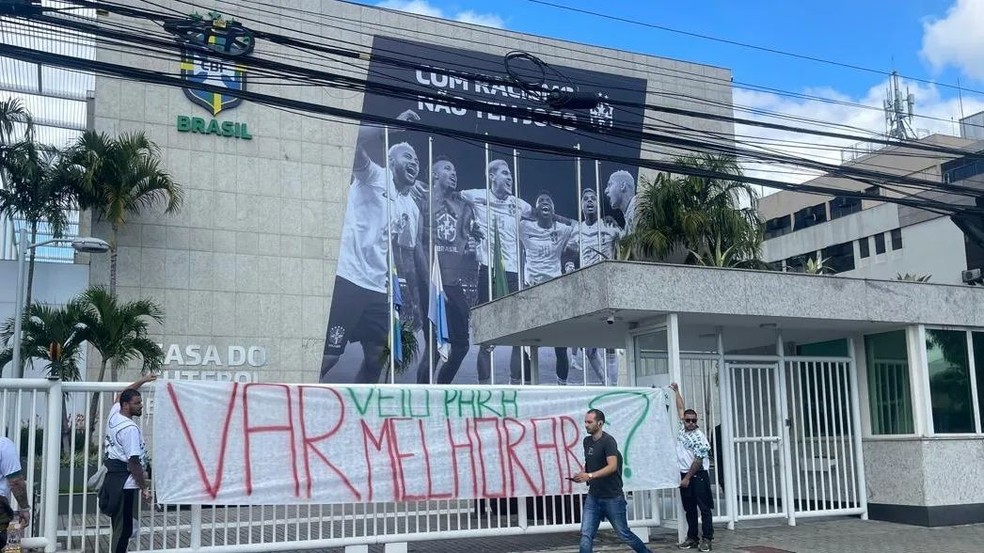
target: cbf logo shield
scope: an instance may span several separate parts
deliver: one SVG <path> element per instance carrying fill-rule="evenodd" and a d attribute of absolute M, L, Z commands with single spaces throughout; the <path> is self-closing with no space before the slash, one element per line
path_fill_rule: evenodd
<path fill-rule="evenodd" d="M 229 61 L 212 58 L 198 53 L 186 52 L 181 64 L 181 74 L 183 79 L 193 84 L 206 84 L 220 87 L 233 91 L 245 91 L 247 82 L 245 69 Z M 187 98 L 210 112 L 214 117 L 222 111 L 234 108 L 242 103 L 242 99 L 231 95 L 188 87 L 183 89 Z"/>
<path fill-rule="evenodd" d="M 246 56 L 252 52 L 255 42 L 252 32 L 233 19 L 227 19 L 217 12 L 209 12 L 208 16 L 194 15 L 189 19 L 172 21 L 165 24 L 166 29 L 187 45 L 184 50 L 180 69 L 182 78 L 193 85 L 209 85 L 233 92 L 245 91 L 247 83 L 245 68 L 226 57 L 209 56 L 210 51 L 237 57 Z M 185 96 L 215 116 L 222 111 L 231 109 L 243 103 L 241 98 L 219 91 L 207 91 L 194 86 L 184 87 Z"/>

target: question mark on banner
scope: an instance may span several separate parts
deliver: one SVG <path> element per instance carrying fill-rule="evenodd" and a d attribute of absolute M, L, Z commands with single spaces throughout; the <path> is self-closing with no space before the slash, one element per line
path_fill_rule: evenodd
<path fill-rule="evenodd" d="M 596 404 L 600 401 L 614 396 L 627 395 L 640 397 L 643 401 L 643 407 L 641 410 L 640 416 L 636 419 L 625 440 L 623 457 L 624 465 L 623 473 L 631 479 L 632 473 L 630 466 L 630 459 L 631 443 L 636 433 L 647 417 L 650 409 L 651 402 L 647 392 L 615 391 L 602 394 L 593 398 L 588 404 L 589 409 L 596 408 Z"/>

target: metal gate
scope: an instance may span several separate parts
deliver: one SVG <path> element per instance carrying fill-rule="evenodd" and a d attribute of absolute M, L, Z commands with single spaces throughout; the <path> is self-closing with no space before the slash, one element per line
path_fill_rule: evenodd
<path fill-rule="evenodd" d="M 786 518 L 792 525 L 798 517 L 866 514 L 866 495 L 861 455 L 860 416 L 855 370 L 850 357 L 758 356 L 728 356 L 683 353 L 681 357 L 680 385 L 687 405 L 697 410 L 712 448 L 710 463 L 715 505 L 715 523 L 771 518 Z M 673 518 L 673 503 L 668 493 L 663 503 L 663 519 Z"/>
<path fill-rule="evenodd" d="M 794 517 L 821 516 L 836 514 L 864 514 L 866 510 L 866 494 L 860 450 L 861 446 L 859 405 L 853 365 L 849 359 L 795 357 L 785 361 L 785 376 L 788 383 L 791 461 L 791 488 Z"/>
<path fill-rule="evenodd" d="M 784 468 L 789 449 L 784 436 L 785 406 L 783 402 L 784 392 L 778 363 L 748 362 L 728 362 L 728 374 L 732 423 L 732 441 L 735 481 L 734 491 L 735 520 L 785 517 L 787 480 Z"/>

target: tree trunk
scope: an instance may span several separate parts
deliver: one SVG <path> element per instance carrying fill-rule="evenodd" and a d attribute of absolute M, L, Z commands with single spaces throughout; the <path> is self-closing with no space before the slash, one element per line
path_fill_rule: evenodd
<path fill-rule="evenodd" d="M 100 397 L 99 392 L 93 392 L 89 413 L 88 422 L 90 433 L 94 438 L 97 434 L 96 431 L 96 418 L 98 410 Z M 102 359 L 100 368 L 98 381 L 102 382 L 104 379 L 106 369 L 107 361 L 106 359 Z"/>
<path fill-rule="evenodd" d="M 33 285 L 33 281 L 35 270 L 35 263 L 36 249 L 31 247 L 29 254 L 27 284 L 25 301 L 24 305 L 25 313 L 31 304 Z M 37 235 L 37 222 L 33 222 L 31 226 L 30 240 L 29 243 L 32 244 L 36 243 Z"/>
<path fill-rule="evenodd" d="M 115 298 L 117 283 L 117 256 L 118 254 L 117 239 L 119 225 L 115 221 L 112 225 L 112 232 L 110 246 L 110 292 Z"/>

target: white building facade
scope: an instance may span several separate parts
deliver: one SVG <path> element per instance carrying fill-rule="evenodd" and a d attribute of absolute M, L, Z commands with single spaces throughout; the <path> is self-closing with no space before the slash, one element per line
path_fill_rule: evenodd
<path fill-rule="evenodd" d="M 964 232 L 946 215 L 890 203 L 889 198 L 907 194 L 963 205 L 973 205 L 973 199 L 962 195 L 908 189 L 901 186 L 871 186 L 855 181 L 823 175 L 810 183 L 848 190 L 873 192 L 886 196 L 886 201 L 781 192 L 760 199 L 759 210 L 766 223 L 763 259 L 777 269 L 792 271 L 804 271 L 809 261 L 821 262 L 824 273 L 875 279 L 895 279 L 900 276 L 927 277 L 933 282 L 948 284 L 963 283 L 963 272 L 968 269 L 968 254 L 974 246 L 967 246 Z M 963 166 L 960 156 L 929 153 L 906 147 L 889 147 L 849 163 L 849 165 L 937 182 L 943 187 L 954 167 Z M 969 153 L 979 151 L 982 143 L 939 134 L 920 140 L 921 144 L 963 149 Z M 965 179 L 959 183 L 966 185 L 970 182 Z"/>

